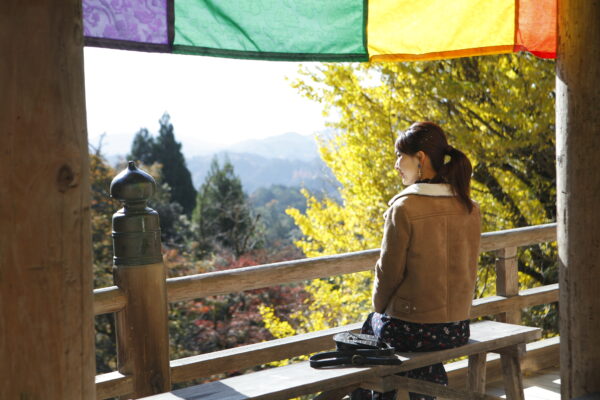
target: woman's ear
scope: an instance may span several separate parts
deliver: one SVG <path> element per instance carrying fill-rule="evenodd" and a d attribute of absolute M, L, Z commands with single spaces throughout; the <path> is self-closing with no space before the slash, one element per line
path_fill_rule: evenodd
<path fill-rule="evenodd" d="M 423 165 L 425 164 L 426 155 L 423 151 L 419 151 L 416 153 L 416 157 L 418 158 L 420 164 Z"/>

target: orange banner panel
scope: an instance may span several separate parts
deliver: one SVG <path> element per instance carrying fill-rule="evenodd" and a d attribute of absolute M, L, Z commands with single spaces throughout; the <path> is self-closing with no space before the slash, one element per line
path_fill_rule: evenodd
<path fill-rule="evenodd" d="M 556 58 L 557 18 L 557 0 L 517 0 L 517 20 L 515 36 L 515 51 L 528 51 L 537 56 L 543 58 Z"/>

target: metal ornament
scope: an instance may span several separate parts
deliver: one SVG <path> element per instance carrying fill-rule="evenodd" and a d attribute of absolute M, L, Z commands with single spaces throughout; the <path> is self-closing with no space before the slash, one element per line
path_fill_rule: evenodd
<path fill-rule="evenodd" d="M 135 266 L 152 264 L 162 262 L 159 217 L 158 213 L 147 206 L 147 202 L 156 190 L 156 183 L 153 177 L 142 170 L 138 169 L 133 161 L 129 161 L 127 168 L 116 176 L 110 184 L 110 196 L 124 203 L 124 207 L 113 214 L 112 220 L 113 232 L 114 266 Z"/>

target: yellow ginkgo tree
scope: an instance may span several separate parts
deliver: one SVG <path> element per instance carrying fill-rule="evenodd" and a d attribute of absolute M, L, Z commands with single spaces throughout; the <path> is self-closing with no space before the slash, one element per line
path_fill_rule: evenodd
<path fill-rule="evenodd" d="M 466 58 L 425 62 L 399 63 L 325 64 L 303 69 L 304 77 L 293 84 L 301 94 L 321 104 L 334 134 L 319 139 L 320 156 L 341 184 L 339 191 L 341 201 L 329 198 L 320 199 L 305 190 L 308 208 L 304 214 L 296 209 L 288 210 L 305 237 L 295 244 L 309 257 L 375 248 L 380 246 L 384 212 L 389 198 L 402 189 L 401 182 L 394 170 L 394 144 L 399 132 L 415 121 L 433 120 L 446 130 L 451 144 L 465 152 L 473 163 L 472 197 L 481 204 L 484 232 L 555 221 L 554 88 L 554 63 L 525 54 Z M 370 310 L 371 272 L 311 281 L 305 288 L 311 295 L 307 303 L 292 315 L 278 315 L 272 308 L 263 307 L 263 318 L 274 334 L 311 331 L 362 320 Z M 553 244 L 528 248 L 519 252 L 520 280 L 526 286 L 556 282 L 556 252 Z M 494 290 L 493 256 L 482 255 L 477 296 L 492 294 Z M 552 317 L 542 321 L 551 325 Z"/>

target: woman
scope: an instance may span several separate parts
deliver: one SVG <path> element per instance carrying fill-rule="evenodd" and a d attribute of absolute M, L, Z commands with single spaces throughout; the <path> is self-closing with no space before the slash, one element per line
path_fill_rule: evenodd
<path fill-rule="evenodd" d="M 470 309 L 474 291 L 480 240 L 480 212 L 477 204 L 470 199 L 470 182 L 472 166 L 465 154 L 449 145 L 442 129 L 432 122 L 418 122 L 401 134 L 395 144 L 397 157 L 395 168 L 399 173 L 406 188 L 390 200 L 388 209 L 384 215 L 385 223 L 380 257 L 376 265 L 372 300 L 375 312 L 370 314 L 363 327 L 363 333 L 373 334 L 392 345 L 399 351 L 429 351 L 461 346 L 468 342 Z M 447 385 L 447 376 L 442 363 L 405 373 L 410 378 L 420 379 Z M 394 399 L 394 391 L 383 394 L 359 391 L 353 394 L 353 399 Z M 410 399 L 433 399 L 432 397 L 411 393 Z"/>

